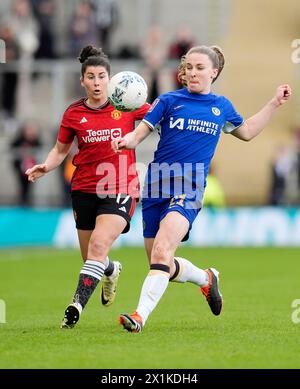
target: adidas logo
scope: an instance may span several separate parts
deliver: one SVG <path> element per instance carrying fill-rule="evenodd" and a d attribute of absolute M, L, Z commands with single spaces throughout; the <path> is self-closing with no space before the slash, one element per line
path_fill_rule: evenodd
<path fill-rule="evenodd" d="M 83 117 L 80 122 L 80 125 L 82 123 L 86 123 L 87 121 L 88 120 L 84 117 Z"/>
<path fill-rule="evenodd" d="M 124 212 L 127 212 L 126 208 L 123 206 L 124 207 L 121 207 L 118 209 Z"/>

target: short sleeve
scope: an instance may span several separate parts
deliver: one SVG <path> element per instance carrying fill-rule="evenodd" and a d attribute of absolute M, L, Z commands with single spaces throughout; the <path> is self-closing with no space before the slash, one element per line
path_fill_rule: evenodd
<path fill-rule="evenodd" d="M 225 118 L 226 121 L 221 130 L 225 133 L 230 133 L 243 124 L 244 120 L 242 116 L 238 113 L 233 105 L 228 99 L 224 98 L 224 102 Z"/>
<path fill-rule="evenodd" d="M 62 143 L 66 144 L 71 143 L 74 139 L 75 135 L 75 131 L 71 128 L 70 123 L 68 117 L 68 111 L 66 111 L 62 119 L 58 134 L 57 140 Z"/>
<path fill-rule="evenodd" d="M 139 120 L 143 119 L 146 114 L 151 106 L 149 103 L 145 103 L 143 106 L 136 110 L 132 112 L 134 116 L 134 120 Z"/>
<path fill-rule="evenodd" d="M 159 124 L 162 119 L 163 119 L 166 108 L 166 104 L 165 100 L 161 97 L 160 97 L 155 100 L 151 106 L 151 107 L 146 115 L 143 120 L 150 128 L 150 129 L 154 130 L 155 126 Z"/>

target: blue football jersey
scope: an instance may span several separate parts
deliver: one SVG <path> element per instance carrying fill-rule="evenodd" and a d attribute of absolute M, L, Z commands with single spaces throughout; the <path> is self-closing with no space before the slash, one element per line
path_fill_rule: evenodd
<path fill-rule="evenodd" d="M 160 140 L 152 162 L 149 166 L 146 181 L 153 183 L 158 180 L 163 181 L 167 176 L 191 178 L 193 187 L 199 185 L 195 181 L 195 173 L 199 173 L 204 191 L 205 181 L 221 132 L 230 133 L 243 123 L 243 118 L 238 114 L 230 101 L 225 97 L 211 93 L 207 94 L 199 94 L 191 93 L 185 88 L 161 95 L 157 98 L 143 120 L 153 130 L 157 128 L 160 135 Z M 187 192 L 182 188 L 174 188 L 174 182 L 169 194 L 170 196 Z M 161 168 L 162 164 L 169 167 L 165 169 Z M 159 191 L 161 196 L 162 189 L 160 185 Z M 153 198 L 153 194 L 148 196 Z"/>

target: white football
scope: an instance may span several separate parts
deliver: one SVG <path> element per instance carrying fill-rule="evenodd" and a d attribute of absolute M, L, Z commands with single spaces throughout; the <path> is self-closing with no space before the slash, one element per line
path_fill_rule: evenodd
<path fill-rule="evenodd" d="M 136 110 L 142 106 L 146 102 L 147 96 L 147 85 L 144 79 L 138 74 L 134 72 L 130 71 L 123 71 L 114 75 L 110 80 L 108 86 L 108 98 L 110 103 L 118 110 L 127 112 Z"/>

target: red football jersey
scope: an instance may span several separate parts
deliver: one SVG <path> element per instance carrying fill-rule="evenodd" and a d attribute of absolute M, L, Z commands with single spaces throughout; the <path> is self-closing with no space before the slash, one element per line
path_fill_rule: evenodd
<path fill-rule="evenodd" d="M 133 197 L 139 197 L 139 189 L 138 178 L 135 166 L 135 150 L 123 150 L 121 154 L 115 153 L 111 147 L 111 141 L 132 131 L 135 127 L 135 121 L 142 119 L 150 107 L 147 102 L 140 108 L 132 112 L 123 112 L 116 110 L 113 106 L 108 103 L 99 108 L 95 109 L 88 107 L 83 98 L 68 107 L 63 116 L 58 135 L 58 141 L 65 144 L 71 143 L 76 135 L 79 149 L 73 160 L 76 169 L 73 175 L 71 185 L 71 190 L 78 190 L 89 193 L 96 193 L 99 195 L 105 195 L 121 193 L 128 194 Z"/>

